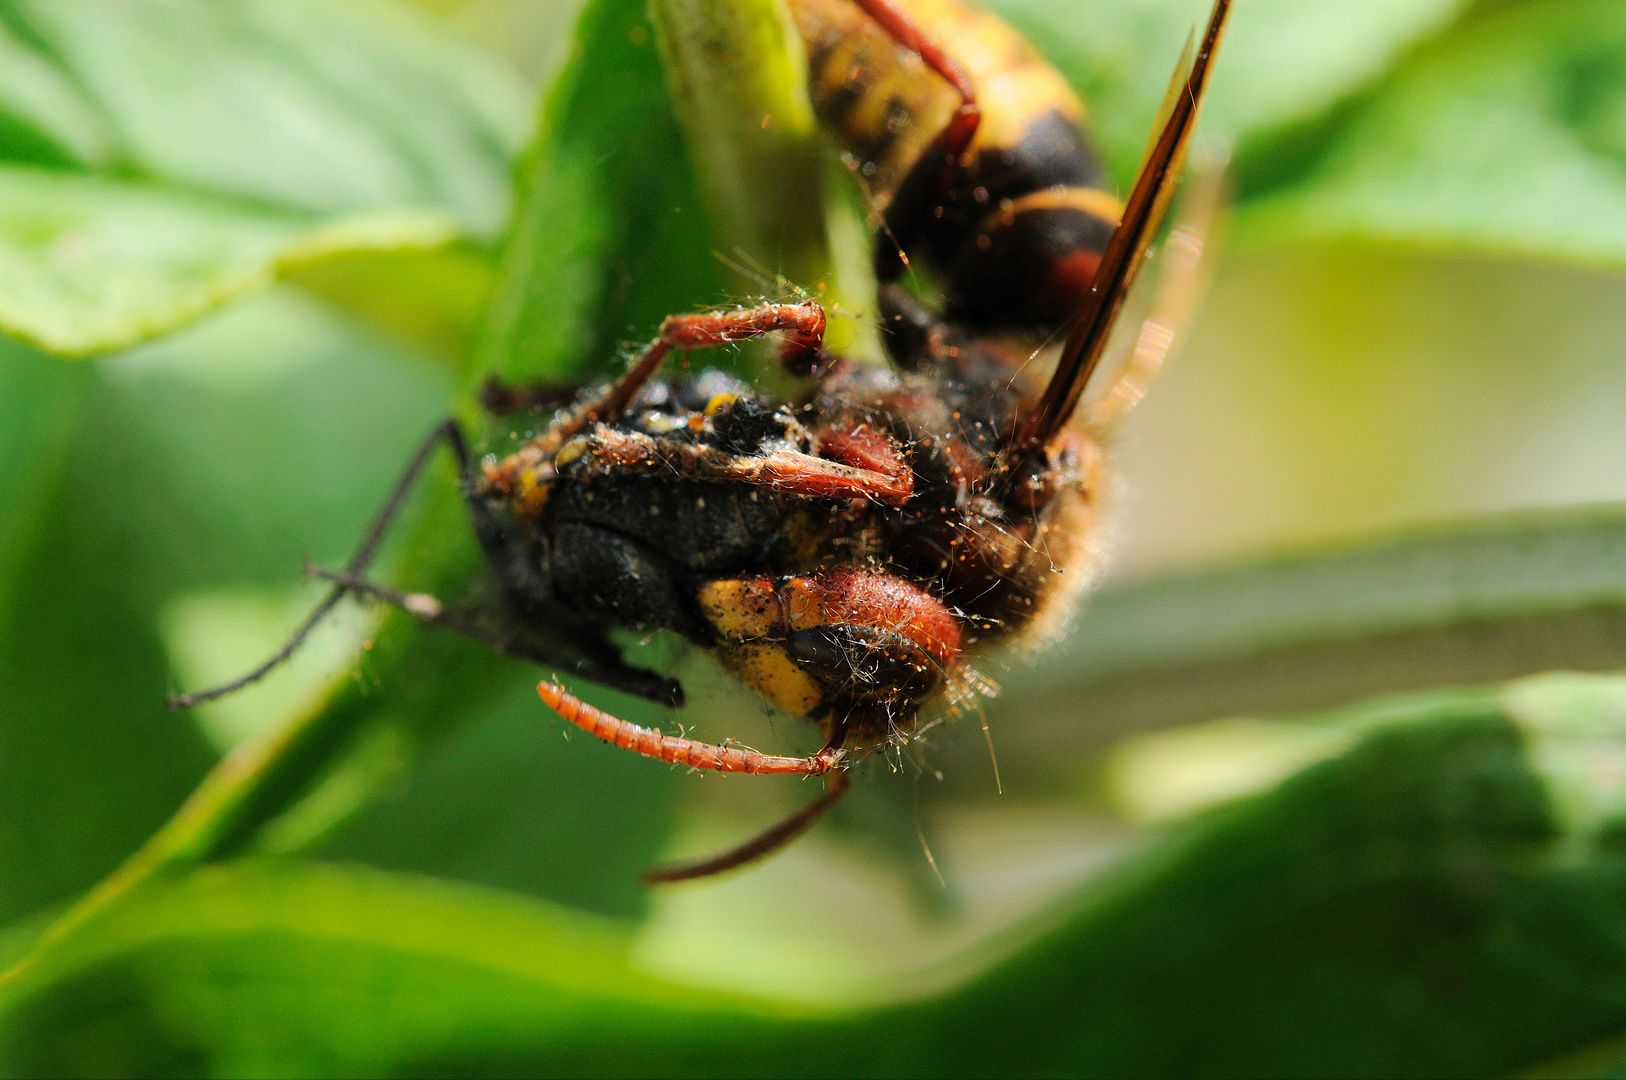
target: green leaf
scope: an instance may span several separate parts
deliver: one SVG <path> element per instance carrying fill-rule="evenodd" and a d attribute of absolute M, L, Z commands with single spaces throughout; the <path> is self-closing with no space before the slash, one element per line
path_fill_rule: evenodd
<path fill-rule="evenodd" d="M 730 250 L 799 286 L 810 289 L 829 276 L 815 120 L 807 92 L 803 47 L 778 0 L 719 3 L 714 0 L 659 0 L 651 6 L 673 101 L 714 222 Z"/>
<path fill-rule="evenodd" d="M 519 166 L 520 199 L 484 343 L 477 359 L 478 372 L 512 380 L 573 381 L 589 370 L 612 371 L 618 345 L 647 341 L 666 315 L 720 302 L 725 296 L 715 243 L 698 191 L 683 138 L 669 101 L 652 27 L 643 4 L 605 0 L 587 5 L 577 25 L 571 56 L 543 103 L 539 136 Z"/>
<path fill-rule="evenodd" d="M 596 357 L 580 349 L 537 356 L 525 331 L 540 314 L 578 317 L 602 311 L 608 297 L 619 293 L 621 315 L 635 309 L 660 312 L 650 322 L 692 303 L 661 300 L 663 288 L 687 288 L 676 268 L 694 265 L 705 223 L 692 202 L 650 206 L 648 164 L 663 167 L 679 195 L 693 195 L 681 140 L 663 103 L 663 83 L 642 7 L 624 2 L 591 7 L 583 16 L 578 53 L 547 100 L 542 138 L 531 156 L 531 185 L 510 245 L 505 294 L 521 298 L 517 310 L 498 303 L 485 359 L 508 372 L 521 365 L 554 363 L 576 371 Z M 513 665 L 464 640 L 424 630 L 407 619 L 387 615 L 370 638 L 366 671 L 236 750 L 139 854 L 52 932 L 57 936 L 157 867 L 219 857 L 262 841 L 277 849 L 321 842 L 382 784 L 398 774 L 400 757 L 414 758 L 461 722 L 482 716 L 511 685 Z M 379 569 L 380 576 L 457 601 L 466 594 L 482 567 L 455 486 L 444 470 L 432 472 L 427 491 L 398 526 L 403 557 Z M 653 237 L 629 231 L 598 232 L 592 215 L 571 214 L 561 197 L 585 198 L 588 192 L 621 200 L 601 207 L 611 221 L 630 209 L 682 222 Z M 536 291 L 538 259 L 560 268 L 556 243 L 569 233 L 587 271 L 601 275 L 585 292 Z M 637 778 L 650 797 L 618 799 L 624 810 L 642 813 L 649 845 L 661 842 L 661 818 L 668 812 L 662 785 Z M 335 839 L 354 858 L 375 849 L 381 862 L 415 862 L 399 844 Z M 560 193 L 558 163 L 601 169 L 601 183 Z M 628 874 L 595 901 L 617 911 L 638 906 Z M 465 771 L 481 764 L 452 749 L 457 784 L 430 783 L 433 799 L 475 780 Z M 611 698 L 618 712 L 636 721 L 658 722 L 660 712 L 648 703 L 628 703 Z M 652 256 L 665 261 L 636 276 L 623 260 Z M 626 142 L 630 123 L 657 138 Z M 510 882 L 513 871 L 488 868 L 484 872 Z M 605 147 L 623 148 L 619 158 L 604 158 Z M 396 750 L 370 755 L 364 748 L 383 745 Z M 635 153 L 662 155 L 635 163 Z M 541 716 L 540 703 L 530 704 L 530 716 Z"/>
<path fill-rule="evenodd" d="M 79 405 L 87 381 L 85 375 L 39 363 L 41 358 L 19 343 L 0 342 L 0 520 L 6 524 L 0 535 L 0 582 L 11 581 L 39 526 L 58 471 L 75 431 Z M 4 600 L 0 600 L 0 622 L 9 614 Z"/>
<path fill-rule="evenodd" d="M 1306 5 L 1287 0 L 1257 0 L 1236 6 L 1222 48 L 1198 141 L 1250 142 L 1275 131 L 1306 124 L 1376 79 L 1398 55 L 1447 25 L 1467 5 L 1464 0 L 1385 0 L 1355 5 Z M 1149 130 L 1187 34 L 1200 28 L 1211 4 L 1206 0 L 1145 0 L 1141 2 L 1057 5 L 1037 0 L 997 0 L 989 6 L 1022 30 L 1080 91 L 1090 109 L 1090 128 L 1114 176 L 1126 189 L 1147 141 Z"/>
<path fill-rule="evenodd" d="M 226 3 L 172 0 L 132 5 L 12 0 L 6 18 L 107 119 L 123 170 L 154 179 L 279 207 L 333 213 L 401 206 L 446 207 L 480 235 L 499 228 L 507 203 L 507 160 L 523 135 L 527 94 L 499 67 L 394 9 L 372 4 L 333 5 L 242 0 Z"/>
<path fill-rule="evenodd" d="M 267 212 L 136 182 L 0 166 L 0 329 L 50 351 L 74 355 L 128 345 L 181 326 L 227 300 L 269 286 L 282 269 L 347 251 L 434 248 L 456 237 L 456 223 L 441 213 L 407 212 L 321 221 L 307 214 Z"/>
<path fill-rule="evenodd" d="M 1092 597 L 1071 635 L 1035 669 L 1011 671 L 999 713 L 1049 717 L 1047 725 L 1004 723 L 1001 728 L 1001 763 L 1011 769 L 1053 769 L 1056 738 L 1081 749 L 1100 745 L 1122 733 L 1233 714 L 1271 714 L 1325 706 L 1371 694 L 1514 677 L 1548 669 L 1612 670 L 1626 665 L 1626 508 L 1595 507 L 1502 516 L 1108 587 Z"/>
<path fill-rule="evenodd" d="M 8 921 L 79 893 L 116 867 L 170 815 L 218 756 L 188 715 L 165 713 L 161 702 L 174 685 L 159 622 L 176 598 L 232 587 L 279 590 L 298 584 L 302 557 L 335 560 L 345 555 L 411 444 L 438 414 L 448 388 L 290 293 L 272 293 L 136 354 L 80 366 L 46 364 L 21 345 L 6 344 L 0 367 L 6 389 L 0 431 L 8 455 L 0 617 L 0 916 Z"/>
<path fill-rule="evenodd" d="M 1559 0 L 1518 6 L 1483 16 L 1422 49 L 1349 114 L 1289 184 L 1259 195 L 1237 212 L 1238 244 L 1280 244 L 1346 240 L 1392 242 L 1618 265 L 1626 254 L 1626 87 L 1626 13 L 1609 0 Z"/>
<path fill-rule="evenodd" d="M 626 936 L 554 908 L 501 894 L 320 865 L 236 863 L 157 880 L 108 910 L 44 964 L 6 983 L 2 1053 L 17 1073 L 157 1072 L 504 1073 L 875 1075 L 1493 1074 L 1523 1068 L 1626 1023 L 1626 955 L 1617 930 L 1626 911 L 1626 863 L 1609 828 L 1626 810 L 1619 786 L 1591 771 L 1600 814 L 1573 816 L 1559 791 L 1575 778 L 1545 763 L 1559 751 L 1626 735 L 1619 679 L 1518 684 L 1507 694 L 1455 692 L 1360 708 L 1315 721 L 1344 734 L 1348 748 L 1274 786 L 1163 830 L 1035 920 L 902 981 L 851 988 L 839 1007 L 688 988 L 641 973 Z"/>
<path fill-rule="evenodd" d="M 281 267 L 282 275 L 288 282 L 330 301 L 400 341 L 429 351 L 432 356 L 449 359 L 459 371 L 468 358 L 496 282 L 496 267 L 488 254 L 465 243 L 426 251 L 351 249 L 309 262 Z"/>
<path fill-rule="evenodd" d="M 523 128 L 524 92 L 499 65 L 446 41 L 397 11 L 368 4 L 168 1 L 134 5 L 11 2 L 0 7 L 0 55 L 7 58 L 0 94 L 0 329 L 54 352 L 76 355 L 112 349 L 171 330 L 232 297 L 264 287 L 280 273 L 339 253 L 433 250 L 460 236 L 490 239 L 507 213 L 509 157 Z"/>
<path fill-rule="evenodd" d="M 457 704 L 456 726 L 412 765 L 412 774 L 385 786 L 375 799 L 311 849 L 325 856 L 505 888 L 566 903 L 578 909 L 631 919 L 644 914 L 649 896 L 638 875 L 661 855 L 683 779 L 624 752 L 580 737 L 571 740 L 567 726 L 542 712 L 536 693 L 537 671 L 526 665 L 502 664 L 488 676 L 497 692 Z M 645 706 L 646 720 L 663 719 Z"/>

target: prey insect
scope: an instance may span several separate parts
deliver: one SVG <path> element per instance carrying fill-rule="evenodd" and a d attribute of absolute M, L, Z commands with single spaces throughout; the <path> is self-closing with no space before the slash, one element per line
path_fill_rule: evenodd
<path fill-rule="evenodd" d="M 707 650 L 774 706 L 822 725 L 824 746 L 809 757 L 778 756 L 639 728 L 585 703 L 553 678 L 539 685 L 540 697 L 567 722 L 643 756 L 703 770 L 827 776 L 824 794 L 758 837 L 706 860 L 650 870 L 650 882 L 709 876 L 766 855 L 800 834 L 848 791 L 847 767 L 858 753 L 909 739 L 927 705 L 973 694 L 980 685 L 966 658 L 977 646 L 1053 632 L 1086 579 L 1102 483 L 1102 445 L 1163 358 L 1169 335 L 1147 329 L 1116 382 L 1080 411 L 1080 392 L 1102 359 L 1124 299 L 1172 198 L 1230 4 L 1217 0 L 1202 40 L 1183 60 L 1139 175 L 1123 204 L 1104 192 L 1073 93 L 1008 26 L 946 0 L 792 0 L 809 53 L 811 90 L 821 118 L 866 176 L 884 214 L 874 257 L 892 368 L 853 364 L 824 349 L 825 311 L 809 300 L 671 317 L 615 383 L 569 396 L 544 429 L 506 457 L 477 463 L 457 422 L 443 422 L 419 449 L 356 554 L 342 571 L 319 571 L 333 586 L 327 598 L 268 663 L 228 685 L 174 700 L 184 706 L 247 686 L 292 653 L 312 626 L 346 594 L 396 605 L 421 620 L 476 637 L 503 653 L 670 706 L 683 702 L 676 681 L 626 664 L 608 636 L 613 628 L 671 632 Z M 433 450 L 444 441 L 457 459 L 469 520 L 506 599 L 510 628 L 494 632 L 425 595 L 404 595 L 365 576 L 383 535 Z M 780 360 L 805 389 L 782 401 L 718 371 L 664 376 L 668 355 L 780 334 Z M 938 274 L 946 301 L 937 311 L 902 287 L 912 254 Z M 1033 362 L 1033 340 L 1069 330 L 1049 372 Z M 511 409 L 529 395 L 502 387 L 491 397 Z M 1191 256 L 1198 240 L 1177 234 L 1170 246 Z"/>

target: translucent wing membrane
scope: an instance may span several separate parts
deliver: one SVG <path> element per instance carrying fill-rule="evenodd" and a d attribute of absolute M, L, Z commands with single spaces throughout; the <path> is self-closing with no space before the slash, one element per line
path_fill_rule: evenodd
<path fill-rule="evenodd" d="M 1119 326 L 1111 334 L 1100 368 L 1116 373 L 1100 396 L 1081 405 L 1081 422 L 1099 438 L 1107 438 L 1135 408 L 1167 360 L 1185 336 L 1207 287 L 1216 233 L 1221 230 L 1228 183 L 1224 154 L 1194 164 L 1173 228 L 1151 262 L 1155 283 L 1142 283 L 1142 292 L 1152 285 L 1149 302 L 1129 315 L 1120 315 Z"/>
<path fill-rule="evenodd" d="M 1050 443 L 1071 417 L 1087 379 L 1101 359 L 1117 315 L 1173 197 L 1210 74 L 1212 62 L 1230 10 L 1230 0 L 1217 0 L 1198 50 L 1177 69 L 1173 84 L 1178 90 L 1168 102 L 1169 114 L 1149 151 L 1125 207 L 1123 217 L 1104 254 L 1089 293 L 1065 345 L 1057 368 L 1039 403 L 1020 428 L 1015 444 L 1022 449 L 1035 449 Z"/>

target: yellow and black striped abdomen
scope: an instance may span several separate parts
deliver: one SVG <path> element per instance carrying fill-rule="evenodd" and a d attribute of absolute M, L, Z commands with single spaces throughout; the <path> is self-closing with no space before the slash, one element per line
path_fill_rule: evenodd
<path fill-rule="evenodd" d="M 1085 108 L 1059 73 L 1004 21 L 951 0 L 893 0 L 917 26 L 971 78 L 983 117 L 958 177 L 920 232 L 919 252 L 941 275 L 952 318 L 978 325 L 1054 323 L 1072 315 L 1121 212 L 1117 200 L 1101 188 L 1105 177 L 1083 131 Z M 855 161 L 880 211 L 897 211 L 892 202 L 917 168 L 936 170 L 926 151 L 961 103 L 955 90 L 850 0 L 789 0 L 792 14 L 808 48 L 810 92 L 818 117 Z"/>

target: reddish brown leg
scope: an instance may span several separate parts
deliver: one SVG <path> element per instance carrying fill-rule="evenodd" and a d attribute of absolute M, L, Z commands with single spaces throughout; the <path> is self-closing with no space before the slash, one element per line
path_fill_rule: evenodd
<path fill-rule="evenodd" d="M 539 696 L 561 717 L 600 739 L 636 753 L 674 764 L 725 772 L 819 775 L 829 772 L 843 757 L 838 743 L 829 745 L 811 757 L 798 758 L 769 755 L 741 747 L 722 746 L 671 736 L 618 719 L 582 701 L 554 682 L 541 682 L 538 687 Z"/>
<path fill-rule="evenodd" d="M 787 349 L 816 358 L 808 366 L 818 366 L 826 320 L 822 307 L 811 301 L 795 304 L 767 304 L 730 311 L 671 316 L 664 320 L 658 336 L 627 372 L 598 399 L 586 403 L 502 461 L 485 467 L 487 490 L 504 498 L 511 496 L 522 474 L 542 466 L 570 439 L 599 423 L 617 420 L 646 382 L 658 371 L 670 350 L 699 348 L 741 341 L 778 331 L 787 332 Z"/>
<path fill-rule="evenodd" d="M 787 370 L 797 374 L 810 375 L 822 372 L 827 366 L 823 346 L 826 317 L 820 305 L 809 301 L 798 304 L 766 304 L 744 310 L 669 317 L 662 325 L 660 338 L 675 347 L 688 348 L 703 347 L 743 340 L 776 331 L 786 333 L 780 359 Z"/>
<path fill-rule="evenodd" d="M 796 838 L 818 820 L 850 790 L 850 782 L 845 772 L 839 771 L 831 774 L 824 793 L 816 800 L 772 827 L 734 848 L 700 860 L 652 867 L 643 874 L 644 882 L 651 885 L 671 883 L 715 875 L 749 863 L 767 856 Z"/>
<path fill-rule="evenodd" d="M 687 350 L 733 343 L 780 331 L 786 332 L 788 340 L 801 349 L 817 351 L 822 348 L 826 319 L 823 309 L 816 303 L 808 301 L 796 304 L 767 304 L 730 311 L 668 316 L 663 322 L 657 339 L 635 365 L 597 402 L 584 411 L 581 422 L 566 434 L 566 439 L 593 424 L 618 418 L 642 386 L 659 368 L 667 352 L 674 348 Z"/>
<path fill-rule="evenodd" d="M 824 793 L 816 800 L 758 835 L 733 848 L 700 860 L 654 867 L 644 872 L 643 879 L 647 884 L 663 884 L 715 875 L 765 857 L 792 841 L 817 821 L 850 790 L 850 781 L 843 770 L 831 774 Z M 820 755 L 839 754 L 848 729 L 845 721 L 832 716 L 829 720 L 830 733 Z"/>
<path fill-rule="evenodd" d="M 957 63 L 936 47 L 908 15 L 895 6 L 890 0 L 854 0 L 857 4 L 903 46 L 919 55 L 923 62 L 952 85 L 966 105 L 975 105 L 974 88 L 969 78 Z"/>
<path fill-rule="evenodd" d="M 587 468 L 608 473 L 650 473 L 671 479 L 741 482 L 795 496 L 833 498 L 867 498 L 890 506 L 902 506 L 912 494 L 913 473 L 905 467 L 893 473 L 849 465 L 793 451 L 781 451 L 759 456 L 733 455 L 719 449 L 599 426 L 589 437 L 586 450 L 593 462 Z"/>
<path fill-rule="evenodd" d="M 839 767 L 847 725 L 832 719 L 831 734 L 822 750 L 808 758 L 797 758 L 768 755 L 744 748 L 723 746 L 674 737 L 615 718 L 580 700 L 557 683 L 541 682 L 537 688 L 542 699 L 563 718 L 604 741 L 646 756 L 675 764 L 727 772 L 817 775 L 832 774 L 825 791 L 817 801 L 742 845 L 714 857 L 692 863 L 654 868 L 644 875 L 648 883 L 670 882 L 711 875 L 742 865 L 771 853 L 806 830 L 847 792 L 849 785 L 844 772 Z"/>

